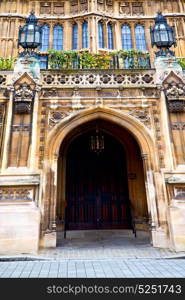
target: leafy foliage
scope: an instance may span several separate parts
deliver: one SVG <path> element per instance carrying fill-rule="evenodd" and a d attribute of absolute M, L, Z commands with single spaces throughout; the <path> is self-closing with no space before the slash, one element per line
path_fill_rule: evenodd
<path fill-rule="evenodd" d="M 185 57 L 178 60 L 179 65 L 183 68 L 181 69 L 184 69 L 185 70 Z"/>
<path fill-rule="evenodd" d="M 0 70 L 12 70 L 14 66 L 15 59 L 11 58 L 4 58 L 0 57 Z"/>
<path fill-rule="evenodd" d="M 50 68 L 55 69 L 75 69 L 73 68 L 82 69 L 109 69 L 113 63 L 113 56 L 117 56 L 122 59 L 126 68 L 148 68 L 148 63 L 149 53 L 133 49 L 129 50 L 122 50 L 114 52 L 98 54 L 91 53 L 87 51 L 79 52 L 74 50 L 70 51 L 60 50 L 48 50 L 49 60 L 49 64 Z"/>

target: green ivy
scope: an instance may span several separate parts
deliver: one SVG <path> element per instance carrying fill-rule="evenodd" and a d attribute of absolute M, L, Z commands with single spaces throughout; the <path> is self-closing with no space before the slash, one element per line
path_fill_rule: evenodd
<path fill-rule="evenodd" d="M 52 69 L 73 69 L 76 67 L 77 69 L 81 68 L 82 69 L 109 69 L 114 55 L 116 55 L 123 59 L 124 62 L 127 59 L 127 68 L 147 68 L 147 62 L 146 58 L 150 56 L 148 52 L 145 52 L 133 49 L 128 50 L 123 50 L 107 53 L 99 54 L 95 54 L 88 51 L 83 52 L 73 51 L 75 50 L 70 51 L 60 50 L 48 50 L 49 60 L 49 67 Z"/>
<path fill-rule="evenodd" d="M 184 69 L 185 70 L 185 57 L 178 60 L 179 65 L 183 68 L 181 69 Z"/>
<path fill-rule="evenodd" d="M 4 58 L 0 57 L 0 70 L 13 70 L 15 59 L 11 58 Z"/>

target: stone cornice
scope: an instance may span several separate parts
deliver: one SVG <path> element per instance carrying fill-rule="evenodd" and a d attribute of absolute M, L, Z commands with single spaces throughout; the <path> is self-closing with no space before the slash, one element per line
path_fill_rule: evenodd
<path fill-rule="evenodd" d="M 86 17 L 91 16 L 96 16 L 101 17 L 118 20 L 155 20 L 153 19 L 157 16 L 156 15 L 150 16 L 139 16 L 133 15 L 135 16 L 122 15 L 124 16 L 116 15 L 117 14 L 114 15 L 106 13 L 107 12 L 101 13 L 92 12 L 88 12 L 86 13 L 73 15 L 59 16 L 43 16 L 39 15 L 38 17 L 39 21 L 46 20 L 70 20 L 70 19 Z M 0 19 L 1 17 L 6 18 L 19 18 L 26 19 L 27 17 L 27 15 L 20 14 L 14 13 L 0 13 Z M 168 14 L 163 14 L 165 15 L 163 16 L 176 18 L 181 17 L 185 17 L 185 13 L 172 13 Z"/>

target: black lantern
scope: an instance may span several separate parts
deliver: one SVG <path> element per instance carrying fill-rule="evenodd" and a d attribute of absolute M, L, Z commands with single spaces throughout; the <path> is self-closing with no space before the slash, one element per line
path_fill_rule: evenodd
<path fill-rule="evenodd" d="M 152 47 L 155 45 L 161 50 L 156 53 L 156 56 L 166 56 L 167 54 L 174 55 L 174 52 L 169 50 L 169 49 L 172 45 L 176 45 L 176 41 L 174 27 L 171 26 L 167 24 L 167 20 L 166 19 L 162 14 L 161 12 L 158 12 L 157 16 L 155 19 L 155 25 L 151 28 L 150 29 L 151 39 Z"/>
<path fill-rule="evenodd" d="M 91 136 L 91 150 L 97 154 L 99 155 L 104 149 L 104 136 L 99 130 L 98 125 L 96 125 L 96 127 L 95 134 Z"/>
<path fill-rule="evenodd" d="M 42 34 L 41 30 L 41 26 L 37 25 L 38 20 L 37 19 L 34 13 L 35 12 L 31 12 L 29 16 L 26 21 L 26 23 L 24 26 L 20 27 L 19 31 L 18 46 L 22 46 L 24 49 L 31 50 L 35 49 L 40 46 L 41 46 L 41 34 Z"/>

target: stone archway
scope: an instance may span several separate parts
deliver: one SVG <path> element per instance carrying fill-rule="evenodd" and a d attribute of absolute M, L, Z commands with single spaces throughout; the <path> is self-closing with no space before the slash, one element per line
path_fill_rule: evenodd
<path fill-rule="evenodd" d="M 56 244 L 56 237 L 55 233 L 56 219 L 57 194 L 58 166 L 58 160 L 60 148 L 66 137 L 77 127 L 88 122 L 98 119 L 104 120 L 117 125 L 131 133 L 134 138 L 138 143 L 143 161 L 144 177 L 148 210 L 151 228 L 155 231 L 159 224 L 157 208 L 157 202 L 153 175 L 158 169 L 158 165 L 155 153 L 154 140 L 148 129 L 139 121 L 130 115 L 111 109 L 99 107 L 97 108 L 84 110 L 67 117 L 51 131 L 47 141 L 46 154 L 44 162 L 43 191 L 43 200 L 42 204 L 43 216 L 42 224 L 43 232 L 47 232 L 51 234 L 53 238 L 53 245 Z M 156 239 L 152 237 L 154 244 Z"/>

